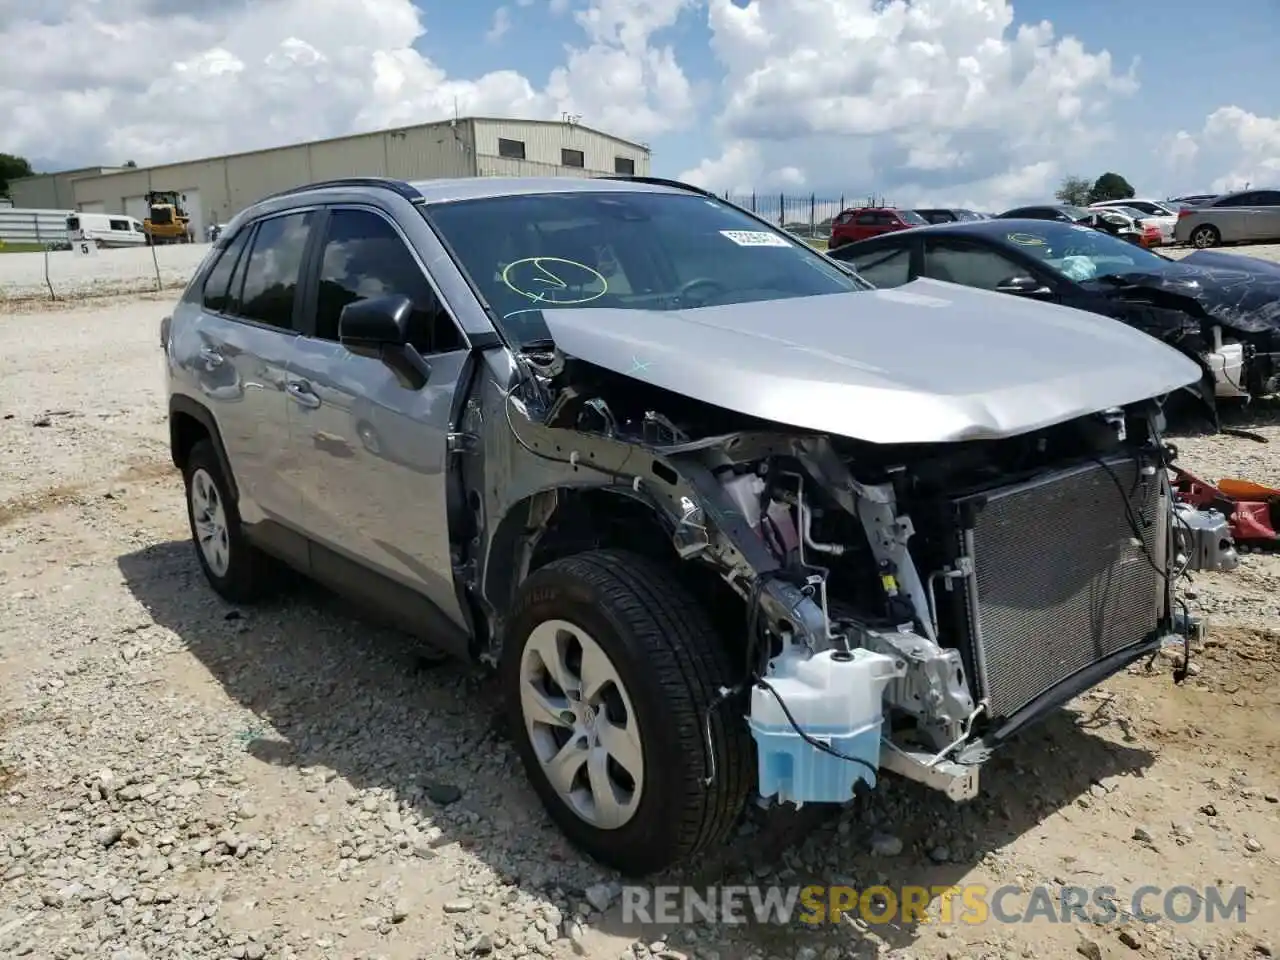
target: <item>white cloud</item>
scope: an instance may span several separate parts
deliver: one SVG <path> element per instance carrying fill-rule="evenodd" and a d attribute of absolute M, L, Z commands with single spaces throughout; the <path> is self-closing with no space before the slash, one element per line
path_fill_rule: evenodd
<path fill-rule="evenodd" d="M 583 122 L 634 138 L 652 138 L 692 117 L 690 87 L 670 48 L 650 45 L 654 34 L 675 21 L 687 0 L 650 0 L 632 9 L 616 0 L 598 0 L 576 17 L 585 41 L 566 50 L 566 61 L 541 88 L 516 71 L 502 70 L 471 78 L 452 77 L 412 46 L 429 35 L 420 10 L 409 0 L 279 0 L 198 5 L 190 0 L 107 0 L 51 7 L 43 14 L 28 2 L 0 1 L 0 114 L 5 117 L 4 150 L 35 158 L 52 158 L 65 163 L 156 163 L 432 120 L 462 113 L 555 118 L 565 111 L 582 115 Z M 491 28 L 495 40 L 509 22 L 510 9 L 502 7 Z"/>
<path fill-rule="evenodd" d="M 1280 186 L 1280 117 L 1261 117 L 1232 104 L 1219 108 L 1209 115 L 1197 135 L 1181 130 L 1163 144 L 1161 152 L 1179 181 L 1190 190 L 1228 191 L 1243 188 L 1247 185 L 1272 187 Z"/>
<path fill-rule="evenodd" d="M 491 42 L 495 42 L 501 39 L 511 28 L 511 20 L 510 9 L 505 6 L 500 6 L 494 12 L 489 30 L 486 35 L 486 39 Z"/>
<path fill-rule="evenodd" d="M 799 176 L 814 189 L 886 192 L 902 202 L 975 203 L 986 207 L 1051 196 L 1056 175 L 1109 136 L 1105 110 L 1112 99 L 1137 89 L 1133 73 L 1118 73 L 1107 51 L 1089 52 L 1072 37 L 1057 38 L 1048 22 L 1013 28 L 1013 9 L 1008 0 L 892 0 L 752 0 L 744 7 L 734 0 L 709 0 L 714 52 L 725 69 L 723 110 L 718 120 L 725 150 L 684 175 L 716 189 L 780 185 Z"/>

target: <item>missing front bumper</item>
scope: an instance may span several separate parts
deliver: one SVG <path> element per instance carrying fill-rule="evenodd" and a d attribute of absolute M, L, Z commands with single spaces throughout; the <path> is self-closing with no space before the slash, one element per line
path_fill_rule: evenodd
<path fill-rule="evenodd" d="M 1200 620 L 1181 614 L 1176 616 L 1171 630 L 1153 636 L 1139 644 L 1119 652 L 1080 671 L 1041 695 L 989 732 L 964 744 L 948 756 L 933 755 L 897 745 L 887 740 L 882 743 L 880 767 L 941 792 L 957 803 L 972 799 L 979 793 L 980 769 L 995 751 L 1081 694 L 1097 686 L 1135 662 L 1154 655 L 1164 646 L 1185 645 L 1202 638 L 1205 627 Z"/>

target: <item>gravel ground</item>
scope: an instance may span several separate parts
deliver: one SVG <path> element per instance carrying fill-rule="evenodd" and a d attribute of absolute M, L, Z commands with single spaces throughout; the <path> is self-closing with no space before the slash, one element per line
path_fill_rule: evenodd
<path fill-rule="evenodd" d="M 461 666 L 428 666 L 404 637 L 378 628 L 313 587 L 251 611 L 224 606 L 204 584 L 188 541 L 180 482 L 168 461 L 157 324 L 172 300 L 168 294 L 71 304 L 12 303 L 0 319 L 0 691 L 0 957 L 221 958 L 661 957 L 826 959 L 876 956 L 986 960 L 1021 957 L 1239 958 L 1269 956 L 1280 935 L 1275 899 L 1280 888 L 1280 681 L 1280 556 L 1249 554 L 1234 574 L 1196 576 L 1192 606 L 1211 617 L 1211 632 L 1186 685 L 1174 687 L 1169 658 L 1132 668 L 1024 737 L 988 766 L 981 798 L 961 808 L 900 779 L 841 813 L 751 814 L 724 854 L 663 882 L 913 884 L 1114 885 L 1123 903 L 1140 884 L 1248 887 L 1246 923 L 930 924 L 871 928 L 626 927 L 619 916 L 617 879 L 571 851 L 542 813 L 493 717 L 497 703 L 487 677 Z M 1207 479 L 1236 474 L 1280 486 L 1280 463 L 1269 445 L 1233 436 L 1179 435 L 1184 461 Z M 1280 443 L 1280 404 L 1261 404 L 1233 419 Z"/>

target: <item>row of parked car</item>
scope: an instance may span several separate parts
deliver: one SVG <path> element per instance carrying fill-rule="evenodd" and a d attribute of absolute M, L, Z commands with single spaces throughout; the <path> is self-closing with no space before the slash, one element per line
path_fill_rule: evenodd
<path fill-rule="evenodd" d="M 1113 209 L 1105 203 L 1089 210 L 1065 205 L 1016 208 L 991 219 L 975 216 L 874 232 L 855 240 L 833 241 L 827 255 L 850 266 L 877 288 L 896 288 L 923 278 L 1056 303 L 1119 319 L 1173 345 L 1197 361 L 1205 374 L 1197 391 L 1216 419 L 1220 399 L 1243 400 L 1280 391 L 1280 264 L 1256 258 L 1201 249 L 1178 261 L 1168 258 L 1108 227 L 1096 214 Z M 1188 205 L 1172 216 L 1174 237 L 1200 236 L 1211 229 L 1217 239 L 1230 220 L 1214 220 L 1217 211 L 1235 211 L 1241 208 L 1217 205 L 1218 197 L 1200 205 Z"/>
<path fill-rule="evenodd" d="M 844 210 L 832 223 L 830 249 L 884 234 L 932 224 L 969 223 L 993 219 L 1034 219 L 1097 226 L 1147 248 L 1172 244 L 1187 244 L 1202 249 L 1227 243 L 1280 241 L 1280 190 L 1248 190 L 1219 195 L 1196 194 L 1163 201 L 1146 198 L 1101 201 L 1086 207 L 1057 203 L 1022 206 L 997 214 L 958 208 L 916 208 L 867 207 Z"/>

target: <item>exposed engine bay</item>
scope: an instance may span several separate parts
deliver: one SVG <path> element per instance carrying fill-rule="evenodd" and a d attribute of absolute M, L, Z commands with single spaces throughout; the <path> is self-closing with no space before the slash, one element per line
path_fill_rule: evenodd
<path fill-rule="evenodd" d="M 546 342 L 525 347 L 520 378 L 504 398 L 505 414 L 521 446 L 538 456 L 606 477 L 608 485 L 645 504 L 661 519 L 679 558 L 712 570 L 742 603 L 739 683 L 723 690 L 717 709 L 743 710 L 758 747 L 761 797 L 797 803 L 847 800 L 858 780 L 873 784 L 881 768 L 924 782 L 960 801 L 976 795 L 979 767 L 993 749 L 1018 730 L 1166 643 L 1184 644 L 1184 671 L 1195 626 L 1174 587 L 1179 575 L 1193 568 L 1231 565 L 1235 555 L 1215 556 L 1212 539 L 1194 534 L 1194 521 L 1174 510 L 1169 475 L 1172 451 L 1161 438 L 1164 416 L 1156 400 L 1103 411 L 1010 439 L 912 445 L 874 444 L 758 421 L 565 355 Z M 525 564 L 559 505 L 544 505 L 530 525 L 543 524 L 525 543 Z"/>

